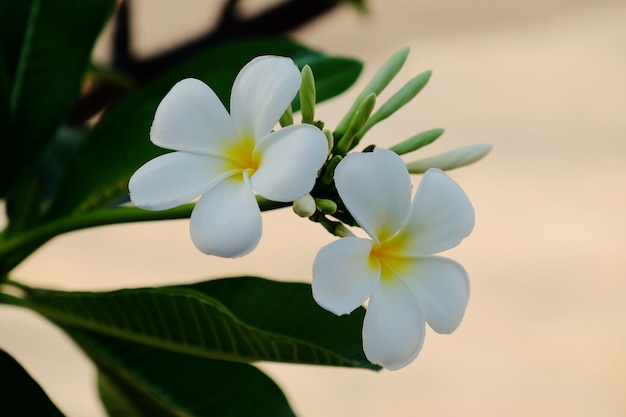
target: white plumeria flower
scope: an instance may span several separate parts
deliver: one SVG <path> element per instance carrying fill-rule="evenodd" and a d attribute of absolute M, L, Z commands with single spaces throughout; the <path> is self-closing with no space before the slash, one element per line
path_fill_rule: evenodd
<path fill-rule="evenodd" d="M 440 170 L 432 169 L 426 172 L 411 205 L 411 184 L 407 169 L 401 158 L 390 150 L 376 149 L 370 153 L 351 153 L 342 160 L 335 170 L 335 183 L 339 194 L 347 209 L 371 239 L 356 237 L 344 237 L 322 248 L 314 261 L 312 286 L 314 299 L 324 308 L 338 315 L 348 314 L 369 298 L 368 308 L 363 322 L 363 349 L 369 361 L 391 370 L 401 369 L 415 359 L 422 347 L 426 321 L 437 333 L 452 333 L 461 322 L 469 298 L 469 283 L 467 273 L 460 264 L 449 259 L 431 255 L 457 246 L 471 231 L 474 224 L 474 211 L 467 197 L 460 187 Z"/>
<path fill-rule="evenodd" d="M 262 230 L 261 213 L 255 197 L 255 192 L 270 200 L 281 202 L 291 202 L 309 193 L 314 185 L 318 171 L 326 160 L 328 149 L 324 133 L 310 125 L 292 125 L 276 131 L 272 130 L 298 91 L 301 77 L 297 67 L 290 58 L 264 56 L 253 59 L 239 73 L 231 90 L 230 115 L 212 89 L 198 79 L 185 79 L 176 84 L 158 106 L 150 133 L 150 140 L 158 146 L 177 151 L 156 157 L 138 169 L 129 181 L 130 198 L 136 206 L 152 211 L 173 208 L 201 196 L 191 214 L 190 229 L 193 242 L 200 251 L 223 257 L 236 257 L 246 255 L 258 245 Z"/>

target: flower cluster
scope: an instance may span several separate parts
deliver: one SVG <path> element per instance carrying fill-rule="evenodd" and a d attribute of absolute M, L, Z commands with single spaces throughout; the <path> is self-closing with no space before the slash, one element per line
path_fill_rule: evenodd
<path fill-rule="evenodd" d="M 348 314 L 369 299 L 363 326 L 363 350 L 370 361 L 392 370 L 404 367 L 418 355 L 424 339 L 425 322 L 438 333 L 449 333 L 455 330 L 463 317 L 469 296 L 468 276 L 462 266 L 452 260 L 433 255 L 458 245 L 473 230 L 474 210 L 462 189 L 439 168 L 449 169 L 475 161 L 489 152 L 489 146 L 475 147 L 406 165 L 399 155 L 410 152 L 435 140 L 444 131 L 436 130 L 424 132 L 387 150 L 369 147 L 363 152 L 351 152 L 370 128 L 402 106 L 418 93 L 430 76 L 429 72 L 416 77 L 372 115 L 376 97 L 395 75 L 407 56 L 405 50 L 390 59 L 367 87 L 334 132 L 323 129 L 323 123 L 312 121 L 316 87 L 309 67 L 300 71 L 290 58 L 264 56 L 255 58 L 240 71 L 232 88 L 229 113 L 211 88 L 197 79 L 183 79 L 164 97 L 156 112 L 150 136 L 155 145 L 175 151 L 155 158 L 137 170 L 129 182 L 131 200 L 136 206 L 151 210 L 168 209 L 199 198 L 192 212 L 190 224 L 191 239 L 201 252 L 224 257 L 244 256 L 255 248 L 261 236 L 261 212 L 256 198 L 292 204 L 296 213 L 319 223 L 332 233 L 342 237 L 321 249 L 314 261 L 312 285 L 313 297 L 319 305 L 337 315 Z M 303 123 L 294 125 L 290 105 L 299 90 Z M 412 203 L 410 173 L 425 173 Z M 355 237 L 345 225 L 360 227 L 368 237 Z"/>

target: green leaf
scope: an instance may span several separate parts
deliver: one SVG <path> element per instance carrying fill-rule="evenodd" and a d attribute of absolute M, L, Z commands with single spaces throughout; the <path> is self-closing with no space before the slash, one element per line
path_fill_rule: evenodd
<path fill-rule="evenodd" d="M 0 348 L 0 387 L 0 415 L 4 416 L 19 417 L 39 416 L 44 417 L 62 417 L 63 415 L 52 402 L 43 390 L 21 365 L 11 356 Z"/>
<path fill-rule="evenodd" d="M 367 361 L 362 350 L 361 329 L 365 310 L 361 307 L 348 316 L 337 317 L 318 306 L 312 298 L 310 284 L 277 282 L 254 277 L 240 277 L 213 280 L 191 285 L 155 288 L 129 289 L 110 292 L 66 292 L 24 288 L 26 305 L 58 324 L 71 326 L 163 349 L 216 359 L 244 362 L 268 361 L 380 369 Z"/>
<path fill-rule="evenodd" d="M 287 400 L 281 390 L 268 376 L 252 365 L 240 363 L 221 361 L 162 350 L 75 329 L 65 328 L 68 333 L 80 346 L 98 367 L 98 382 L 101 398 L 110 416 L 138 417 L 201 416 L 235 417 L 240 416 L 294 417 Z"/>
<path fill-rule="evenodd" d="M 99 0 L 82 2 L 73 0 L 5 0 L 0 3 L 0 48 L 4 63 L 4 70 L 0 69 L 0 87 L 8 79 L 10 87 L 8 92 L 3 87 L 0 92 L 9 96 L 1 99 L 5 113 L 0 119 L 8 122 L 0 127 L 0 197 L 4 197 L 18 179 L 32 170 L 47 145 L 73 105 L 79 92 L 83 75 L 87 66 L 94 42 L 115 4 L 115 0 Z"/>
<path fill-rule="evenodd" d="M 356 79 L 361 69 L 361 63 L 343 58 L 332 58 L 285 39 L 264 39 L 240 41 L 215 47 L 202 52 L 194 58 L 130 94 L 116 105 L 112 106 L 94 128 L 86 144 L 67 167 L 47 218 L 52 218 L 83 213 L 117 203 L 128 196 L 127 182 L 133 172 L 147 161 L 166 151 L 155 146 L 149 141 L 149 132 L 156 108 L 161 100 L 173 85 L 183 78 L 194 77 L 202 80 L 212 88 L 224 103 L 228 102 L 231 86 L 239 70 L 253 57 L 265 54 L 289 56 L 300 66 L 308 63 L 316 75 L 319 101 L 336 95 L 348 88 Z"/>

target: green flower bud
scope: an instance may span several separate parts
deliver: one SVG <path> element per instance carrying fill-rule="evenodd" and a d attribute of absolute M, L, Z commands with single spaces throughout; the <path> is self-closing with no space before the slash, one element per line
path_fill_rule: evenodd
<path fill-rule="evenodd" d="M 404 141 L 393 146 L 388 149 L 399 155 L 401 155 L 412 152 L 433 142 L 437 139 L 444 133 L 444 129 L 433 129 L 419 133 Z"/>
<path fill-rule="evenodd" d="M 334 173 L 335 169 L 338 164 L 342 159 L 342 155 L 335 155 L 328 161 L 323 170 L 321 176 L 320 174 L 320 179 L 321 183 L 325 185 L 329 185 L 333 183 L 334 179 Z"/>
<path fill-rule="evenodd" d="M 334 214 L 337 210 L 337 204 L 333 201 L 328 199 L 316 198 L 315 201 L 317 209 L 321 212 L 321 213 L 330 215 Z"/>
<path fill-rule="evenodd" d="M 438 168 L 442 170 L 449 170 L 471 164 L 479 160 L 489 153 L 492 148 L 491 144 L 477 144 L 459 148 L 437 155 L 416 161 L 412 162 L 406 164 L 408 171 L 413 174 L 425 173 L 429 168 Z"/>
<path fill-rule="evenodd" d="M 302 197 L 294 201 L 292 207 L 294 212 L 299 216 L 304 218 L 312 216 L 316 211 L 316 202 L 314 198 L 309 194 L 307 194 Z"/>
<path fill-rule="evenodd" d="M 428 82 L 432 73 L 431 71 L 426 71 L 415 77 L 407 83 L 386 102 L 372 115 L 364 126 L 356 135 L 358 139 L 362 138 L 369 129 L 381 121 L 387 118 L 401 108 L 415 97 L 424 87 Z"/>
<path fill-rule="evenodd" d="M 335 235 L 339 237 L 347 237 L 354 236 L 354 235 L 344 224 L 340 223 L 338 223 L 335 227 L 333 233 Z"/>
<path fill-rule="evenodd" d="M 337 143 L 336 150 L 336 154 L 344 155 L 358 144 L 359 140 L 356 136 L 356 133 L 360 131 L 367 122 L 375 106 L 376 100 L 376 95 L 372 92 L 360 104 L 347 130 Z"/>
<path fill-rule="evenodd" d="M 315 82 L 311 68 L 306 64 L 301 71 L 302 80 L 299 91 L 300 97 L 300 109 L 302 116 L 302 124 L 313 124 L 315 111 L 316 95 L 316 91 Z"/>
<path fill-rule="evenodd" d="M 348 128 L 362 101 L 366 99 L 369 95 L 373 93 L 377 95 L 382 91 L 397 74 L 404 64 L 409 52 L 409 48 L 403 48 L 387 60 L 359 95 L 348 112 L 337 126 L 335 132 L 339 134 L 344 134 Z"/>
<path fill-rule="evenodd" d="M 329 152 L 333 149 L 334 145 L 334 137 L 331 131 L 327 129 L 324 129 L 323 132 L 326 138 L 327 139 Z"/>
<path fill-rule="evenodd" d="M 291 104 L 290 104 L 285 111 L 281 117 L 280 116 L 279 122 L 282 128 L 283 127 L 288 126 L 293 124 L 294 120 L 293 119 L 293 113 Z"/>

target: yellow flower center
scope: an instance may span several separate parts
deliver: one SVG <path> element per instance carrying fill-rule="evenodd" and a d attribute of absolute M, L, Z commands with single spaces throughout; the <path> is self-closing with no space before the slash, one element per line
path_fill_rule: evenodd
<path fill-rule="evenodd" d="M 257 152 L 255 152 L 255 143 L 252 137 L 246 135 L 240 138 L 228 148 L 225 150 L 225 156 L 228 160 L 226 170 L 234 170 L 242 172 L 248 171 L 250 176 L 259 168 L 261 161 L 261 155 Z"/>
<path fill-rule="evenodd" d="M 394 279 L 403 272 L 410 258 L 403 256 L 404 251 L 402 250 L 407 240 L 401 236 L 396 236 L 391 239 L 378 244 L 374 244 L 370 252 L 369 257 L 370 265 L 373 267 L 380 265 L 380 273 L 381 279 Z"/>

